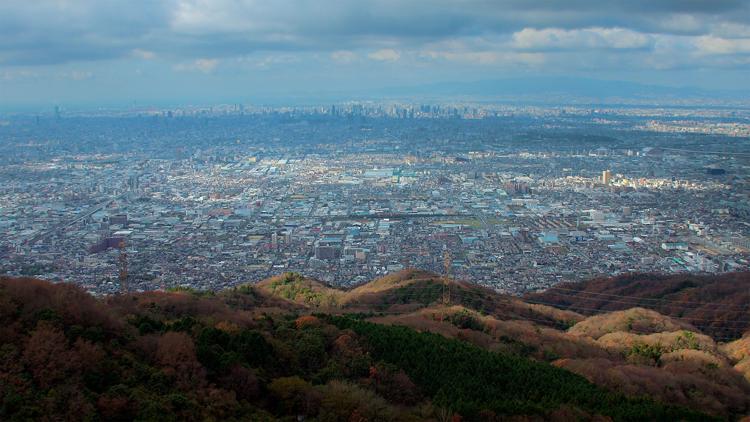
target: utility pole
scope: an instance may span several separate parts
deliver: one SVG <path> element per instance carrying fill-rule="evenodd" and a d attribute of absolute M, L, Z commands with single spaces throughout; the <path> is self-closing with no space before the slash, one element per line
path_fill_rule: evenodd
<path fill-rule="evenodd" d="M 450 288 L 450 276 L 452 265 L 452 257 L 450 251 L 446 248 L 443 255 L 444 263 L 444 271 L 443 284 L 442 301 L 444 306 L 450 306 L 451 301 Z"/>
<path fill-rule="evenodd" d="M 126 243 L 123 238 L 118 245 L 119 252 L 118 263 L 119 276 L 120 288 L 120 293 L 123 294 L 127 293 L 129 289 L 128 282 L 128 268 L 126 247 Z"/>

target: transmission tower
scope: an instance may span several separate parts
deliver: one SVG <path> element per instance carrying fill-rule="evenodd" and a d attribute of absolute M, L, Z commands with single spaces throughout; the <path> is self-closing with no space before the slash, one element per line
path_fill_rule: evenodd
<path fill-rule="evenodd" d="M 121 240 L 118 246 L 119 252 L 118 263 L 120 290 L 121 293 L 124 294 L 128 292 L 128 265 L 127 258 L 126 245 L 125 240 Z"/>
<path fill-rule="evenodd" d="M 445 248 L 443 257 L 444 261 L 444 271 L 443 284 L 442 301 L 444 306 L 449 306 L 451 302 L 450 289 L 450 276 L 452 265 L 452 257 L 450 251 Z"/>

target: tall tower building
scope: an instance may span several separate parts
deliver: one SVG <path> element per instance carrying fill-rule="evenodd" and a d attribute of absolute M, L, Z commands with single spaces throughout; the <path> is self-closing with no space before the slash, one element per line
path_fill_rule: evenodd
<path fill-rule="evenodd" d="M 610 184 L 612 179 L 612 175 L 610 170 L 605 170 L 602 172 L 601 181 L 603 184 L 608 185 Z"/>

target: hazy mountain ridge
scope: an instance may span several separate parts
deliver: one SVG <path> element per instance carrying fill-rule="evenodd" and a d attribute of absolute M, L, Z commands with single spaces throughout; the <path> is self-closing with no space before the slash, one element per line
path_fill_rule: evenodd
<path fill-rule="evenodd" d="M 560 102 L 565 104 L 580 103 L 591 103 L 600 104 L 621 102 L 667 104 L 693 100 L 731 100 L 744 101 L 748 94 L 748 90 L 709 90 L 688 86 L 670 86 L 654 84 L 648 84 L 619 80 L 608 80 L 580 77 L 556 77 L 552 76 L 540 77 L 528 77 L 502 78 L 460 82 L 456 81 L 386 88 L 380 90 L 382 97 L 414 97 L 424 96 L 428 98 L 464 98 L 489 99 L 502 98 L 511 100 L 547 103 Z"/>
<path fill-rule="evenodd" d="M 730 273 L 710 276 L 683 274 L 670 275 L 648 274 L 631 274 L 608 278 L 599 278 L 579 283 L 564 283 L 540 293 L 527 295 L 525 299 L 531 302 L 543 303 L 587 315 L 605 311 L 621 310 L 636 307 L 648 308 L 691 324 L 718 340 L 730 340 L 740 337 L 750 329 L 750 273 Z"/>

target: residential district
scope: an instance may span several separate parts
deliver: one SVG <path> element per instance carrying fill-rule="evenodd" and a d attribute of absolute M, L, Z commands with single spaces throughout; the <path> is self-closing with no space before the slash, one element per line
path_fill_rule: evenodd
<path fill-rule="evenodd" d="M 292 270 L 334 285 L 351 286 L 406 267 L 427 269 L 518 295 L 562 282 L 632 272 L 722 272 L 750 270 L 750 111 L 694 108 L 620 107 L 434 105 L 352 103 L 326 107 L 262 108 L 240 106 L 76 113 L 58 108 L 48 113 L 0 115 L 0 273 L 76 282 L 95 294 L 181 287 L 217 290 Z"/>

